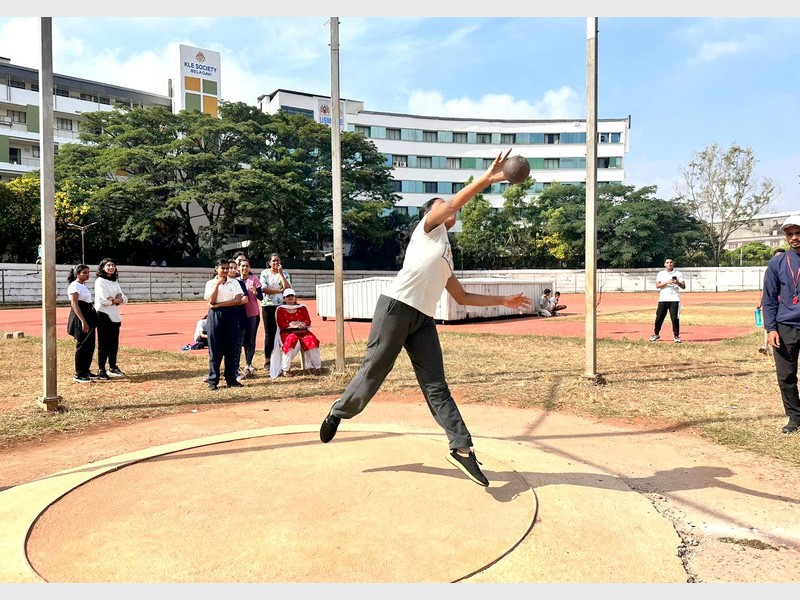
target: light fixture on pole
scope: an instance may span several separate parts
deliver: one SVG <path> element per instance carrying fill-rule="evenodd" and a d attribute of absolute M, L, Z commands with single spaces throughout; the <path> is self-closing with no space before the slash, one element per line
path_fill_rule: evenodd
<path fill-rule="evenodd" d="M 85 248 L 84 241 L 85 231 L 92 226 L 99 222 L 93 222 L 86 225 L 78 225 L 71 223 L 67 223 L 67 225 L 73 228 L 80 230 L 81 236 L 82 264 L 86 264 L 85 261 Z"/>

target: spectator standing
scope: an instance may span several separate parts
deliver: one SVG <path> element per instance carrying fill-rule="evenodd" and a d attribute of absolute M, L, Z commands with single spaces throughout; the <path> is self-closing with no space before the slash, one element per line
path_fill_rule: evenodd
<path fill-rule="evenodd" d="M 244 295 L 238 280 L 228 278 L 229 262 L 227 258 L 219 258 L 215 264 L 216 276 L 206 283 L 204 297 L 208 302 L 209 308 L 207 320 L 209 351 L 209 373 L 207 381 L 209 390 L 217 390 L 220 379 L 220 368 L 224 359 L 225 379 L 228 387 L 242 387 L 241 383 L 237 381 L 236 375 L 235 352 L 238 348 L 240 313 L 240 309 Z"/>
<path fill-rule="evenodd" d="M 118 269 L 115 261 L 110 258 L 104 258 L 97 267 L 95 286 L 95 307 L 97 314 L 97 329 L 98 379 L 107 380 L 113 377 L 123 377 L 124 373 L 118 367 L 118 355 L 121 320 L 119 305 L 127 303 L 128 299 L 122 291 L 118 281 Z M 108 363 L 109 369 L 105 370 Z"/>
<path fill-rule="evenodd" d="M 767 333 L 767 343 L 773 350 L 777 380 L 785 413 L 788 418 L 787 424 L 782 427 L 781 432 L 785 434 L 794 433 L 800 429 L 800 399 L 798 395 L 798 359 L 800 355 L 800 265 L 800 214 L 788 216 L 780 229 L 790 247 L 788 251 L 774 256 L 769 262 L 765 271 L 762 300 L 764 326 Z"/>
<path fill-rule="evenodd" d="M 664 264 L 665 268 L 657 273 L 655 288 L 660 291 L 654 326 L 654 332 L 648 341 L 655 342 L 660 339 L 660 331 L 668 311 L 669 312 L 673 333 L 673 343 L 681 343 L 680 334 L 680 290 L 685 289 L 685 283 L 682 273 L 674 268 L 674 262 L 673 258 L 667 258 Z"/>
<path fill-rule="evenodd" d="M 96 331 L 97 317 L 90 290 L 86 285 L 90 275 L 90 268 L 84 264 L 79 264 L 72 268 L 67 278 L 69 284 L 67 292 L 70 302 L 70 312 L 67 324 L 67 331 L 76 341 L 74 361 L 75 372 L 73 378 L 74 383 L 87 383 L 98 375 L 90 372 L 91 365 L 96 345 Z"/>
<path fill-rule="evenodd" d="M 264 343 L 265 363 L 264 368 L 269 370 L 277 330 L 277 326 L 275 313 L 278 306 L 283 303 L 282 290 L 292 287 L 290 275 L 283 270 L 280 257 L 276 252 L 270 255 L 268 266 L 260 273 L 260 281 L 262 285 L 263 298 L 262 303 L 262 321 L 265 326 L 265 338 Z"/>
<path fill-rule="evenodd" d="M 769 347 L 767 339 L 767 332 L 764 328 L 764 344 L 759 348 L 759 352 L 766 355 L 769 351 Z M 756 306 L 756 310 L 762 311 L 763 295 L 763 289 L 762 289 L 759 296 L 759 300 Z M 773 257 L 777 256 L 785 252 L 785 248 L 779 247 L 781 248 L 776 248 L 773 252 Z M 763 317 L 762 322 L 763 324 Z"/>
<path fill-rule="evenodd" d="M 246 325 L 244 330 L 243 343 L 246 365 L 243 373 L 244 377 L 252 376 L 255 371 L 253 363 L 256 347 L 256 339 L 261 317 L 260 301 L 264 298 L 260 278 L 251 272 L 251 266 L 248 257 L 241 256 L 238 261 L 239 267 L 239 278 L 244 283 L 249 300 L 245 306 L 246 316 Z"/>

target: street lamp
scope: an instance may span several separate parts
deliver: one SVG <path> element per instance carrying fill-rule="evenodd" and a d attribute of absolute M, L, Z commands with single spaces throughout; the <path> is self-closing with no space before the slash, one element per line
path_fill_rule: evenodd
<path fill-rule="evenodd" d="M 71 223 L 67 223 L 67 225 L 73 228 L 80 230 L 81 234 L 82 263 L 82 264 L 86 264 L 85 261 L 85 252 L 84 239 L 85 231 L 90 227 L 98 223 L 99 222 L 93 222 L 86 225 L 78 225 Z"/>

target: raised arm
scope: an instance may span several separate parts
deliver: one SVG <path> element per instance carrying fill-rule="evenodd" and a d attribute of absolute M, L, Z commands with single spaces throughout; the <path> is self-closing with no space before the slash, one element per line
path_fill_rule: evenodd
<path fill-rule="evenodd" d="M 504 181 L 503 166 L 512 149 L 510 148 L 506 153 L 500 152 L 486 172 L 466 186 L 449 199 L 435 205 L 427 215 L 425 229 L 428 233 L 454 215 L 469 201 L 489 185 L 496 182 Z"/>

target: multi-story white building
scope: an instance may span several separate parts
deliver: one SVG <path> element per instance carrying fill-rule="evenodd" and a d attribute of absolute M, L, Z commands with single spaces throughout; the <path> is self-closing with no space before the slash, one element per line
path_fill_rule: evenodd
<path fill-rule="evenodd" d="M 437 117 L 370 111 L 365 110 L 363 101 L 340 100 L 340 125 L 343 130 L 359 133 L 371 140 L 386 157 L 386 164 L 393 167 L 394 190 L 401 198 L 397 205 L 399 210 L 416 215 L 417 209 L 433 196 L 449 196 L 461 189 L 470 176 L 477 177 L 485 171 L 500 151 L 513 147 L 513 154 L 523 155 L 531 164 L 531 176 L 535 181 L 532 191 L 536 192 L 553 183 L 584 184 L 586 180 L 586 120 L 497 120 Z M 629 117 L 621 119 L 598 119 L 597 183 L 625 183 L 624 157 L 628 150 L 630 121 Z M 258 106 L 264 113 L 273 114 L 280 110 L 305 115 L 314 120 L 331 125 L 331 97 L 279 89 L 258 99 Z M 494 184 L 483 194 L 496 209 L 502 206 L 502 193 L 509 184 Z"/>
<path fill-rule="evenodd" d="M 36 69 L 13 65 L 8 58 L 0 57 L 0 181 L 7 181 L 40 167 L 39 74 Z M 85 113 L 110 110 L 118 102 L 133 107 L 163 106 L 173 111 L 173 101 L 168 97 L 107 84 L 54 74 L 53 79 L 54 91 L 54 141 L 57 150 L 59 144 L 77 142 L 81 115 Z"/>
<path fill-rule="evenodd" d="M 766 213 L 757 215 L 741 228 L 731 234 L 725 246 L 726 251 L 740 248 L 746 244 L 752 242 L 762 243 L 772 248 L 780 247 L 786 244 L 785 236 L 778 231 L 780 227 L 788 216 L 797 214 L 798 210 L 786 212 L 776 213 Z"/>

